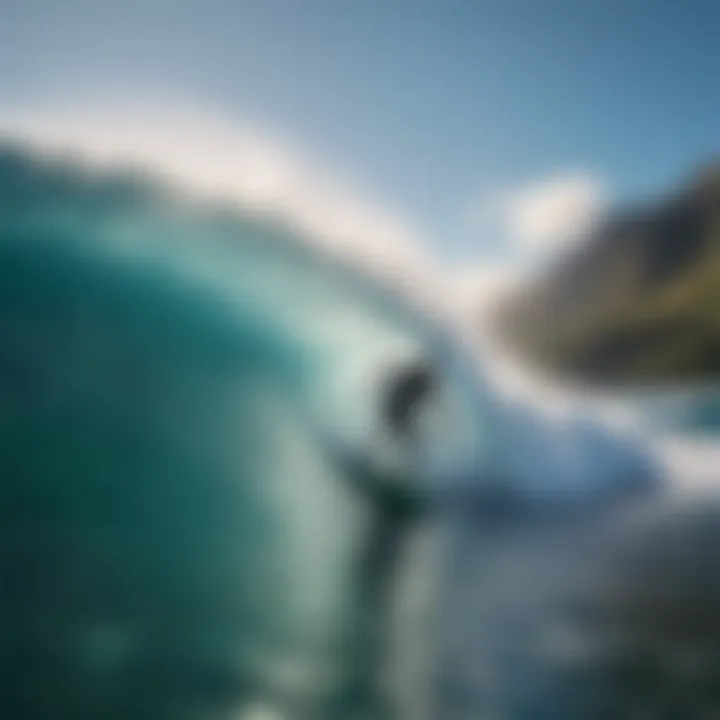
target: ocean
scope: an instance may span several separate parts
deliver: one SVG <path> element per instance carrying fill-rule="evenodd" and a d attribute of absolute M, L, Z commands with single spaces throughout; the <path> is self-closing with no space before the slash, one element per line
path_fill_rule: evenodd
<path fill-rule="evenodd" d="M 0 508 L 0 566 L 6 578 L 0 620 L 9 633 L 4 651 L 12 669 L 0 685 L 2 716 L 168 720 L 283 718 L 290 720 L 507 718 L 511 720 L 630 717 L 635 705 L 613 705 L 618 680 L 604 672 L 606 632 L 597 620 L 598 582 L 625 509 L 633 510 L 638 498 L 600 480 L 587 495 L 577 467 L 548 464 L 551 435 L 532 434 L 506 406 L 452 326 L 388 281 L 331 253 L 311 231 L 237 204 L 210 199 L 138 168 L 87 165 L 81 158 L 13 141 L 0 149 Z"/>

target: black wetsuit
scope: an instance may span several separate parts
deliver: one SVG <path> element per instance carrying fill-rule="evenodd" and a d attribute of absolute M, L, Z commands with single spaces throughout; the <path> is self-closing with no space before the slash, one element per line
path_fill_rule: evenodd
<path fill-rule="evenodd" d="M 388 624 L 404 541 L 432 507 L 427 492 L 417 483 L 416 478 L 371 467 L 365 458 L 353 458 L 346 456 L 341 461 L 347 477 L 364 501 L 370 516 L 368 539 L 357 560 L 358 602 L 360 626 L 355 636 L 357 644 L 353 652 L 356 662 L 356 671 L 341 696 L 342 716 L 372 720 L 382 720 L 391 716 L 391 706 L 381 689 L 380 674 L 383 670 L 383 661 L 389 650 L 387 640 L 391 632 Z M 401 441 L 409 444 L 408 452 L 412 456 L 413 422 L 419 410 L 419 404 L 426 400 L 432 388 L 433 379 L 429 369 L 419 368 L 401 376 L 390 389 L 384 413 L 387 430 Z"/>

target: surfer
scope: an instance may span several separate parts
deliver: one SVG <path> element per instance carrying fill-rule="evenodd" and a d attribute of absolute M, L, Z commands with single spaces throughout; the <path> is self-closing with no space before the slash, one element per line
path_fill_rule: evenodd
<path fill-rule="evenodd" d="M 343 452 L 341 461 L 346 476 L 366 505 L 371 519 L 368 538 L 357 559 L 356 573 L 359 615 L 353 652 L 355 663 L 351 678 L 343 690 L 331 715 L 378 719 L 392 717 L 391 700 L 384 695 L 382 675 L 389 650 L 388 639 L 391 635 L 389 621 L 398 569 L 405 542 L 430 509 L 429 495 L 416 476 L 417 468 L 411 459 L 418 458 L 417 418 L 436 392 L 435 372 L 429 366 L 420 365 L 394 375 L 387 385 L 381 412 L 382 430 L 402 444 L 405 456 L 410 460 L 400 472 L 371 466 L 366 459 Z"/>

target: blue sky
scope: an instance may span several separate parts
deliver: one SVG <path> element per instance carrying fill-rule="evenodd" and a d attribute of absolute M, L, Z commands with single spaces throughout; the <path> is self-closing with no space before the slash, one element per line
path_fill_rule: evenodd
<path fill-rule="evenodd" d="M 117 91 L 168 92 L 270 129 L 356 181 L 421 228 L 437 250 L 450 260 L 467 260 L 500 249 L 508 237 L 467 221 L 467 208 L 504 188 L 528 185 L 562 172 L 582 172 L 600 180 L 612 201 L 671 186 L 698 161 L 720 154 L 720 2 L 713 0 L 205 0 L 0 0 L 0 105 L 41 97 L 67 98 Z"/>

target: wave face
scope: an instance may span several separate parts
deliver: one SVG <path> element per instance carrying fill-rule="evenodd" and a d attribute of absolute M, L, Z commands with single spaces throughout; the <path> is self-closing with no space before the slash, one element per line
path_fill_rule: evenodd
<path fill-rule="evenodd" d="M 486 627 L 503 627 L 508 614 L 542 625 L 571 596 L 577 568 L 590 564 L 584 546 L 582 498 L 599 503 L 612 478 L 589 473 L 597 463 L 568 452 L 543 421 L 502 404 L 452 332 L 378 279 L 318 250 L 315 238 L 236 206 L 211 202 L 130 170 L 91 170 L 77 159 L 42 155 L 34 148 L 8 144 L 0 154 L 0 569 L 8 579 L 0 607 L 10 674 L 0 682 L 0 716 L 70 719 L 211 720 L 232 716 L 324 720 L 462 716 L 456 689 L 437 677 L 440 708 L 431 701 L 435 664 L 454 658 L 432 656 L 436 639 L 454 628 L 480 652 L 471 662 L 496 664 L 507 649 Z M 501 488 L 519 508 L 506 526 L 486 528 L 475 511 Z M 431 551 L 435 538 L 420 521 L 437 500 L 444 508 L 442 568 Z M 553 676 L 541 703 L 564 702 L 567 675 L 543 660 L 543 670 Z M 542 524 L 547 505 L 559 506 L 569 519 L 565 536 Z M 520 587 L 535 565 L 548 568 L 548 580 L 535 591 Z M 474 675 L 471 700 L 476 710 L 489 697 Z M 423 550 L 401 546 L 405 537 L 429 542 Z M 443 627 L 436 628 L 426 614 L 439 608 Z M 509 674 L 520 683 L 532 676 L 513 667 Z M 610 446 L 599 442 L 597 453 L 606 462 Z M 514 685 L 506 691 L 516 700 L 525 697 Z M 565 561 L 557 563 L 558 544 L 567 549 Z"/>
<path fill-rule="evenodd" d="M 441 330 L 379 284 L 316 252 L 296 233 L 228 207 L 201 202 L 131 172 L 91 172 L 72 160 L 42 158 L 25 148 L 10 145 L 0 152 L 0 468 L 3 518 L 0 562 L 14 583 L 3 604 L 3 626 L 14 628 L 6 649 L 26 656 L 2 691 L 3 715 L 69 718 L 215 718 L 227 710 L 271 703 L 291 717 L 338 717 L 371 704 L 373 682 L 364 678 L 379 658 L 379 647 L 366 648 L 383 572 L 365 558 L 375 536 L 413 516 L 442 480 L 466 481 L 479 473 L 484 447 L 483 389 L 467 393 L 468 369 Z M 420 374 L 432 378 L 432 403 L 409 380 Z"/>

